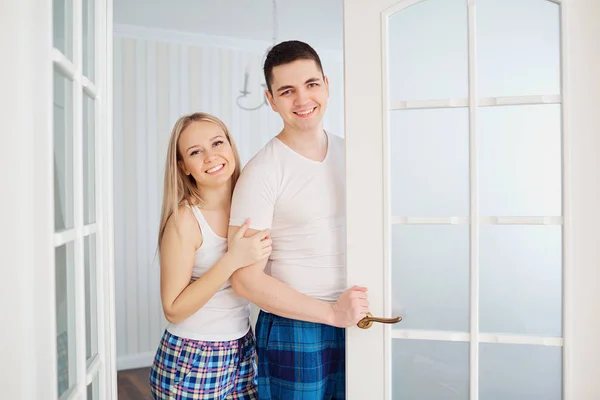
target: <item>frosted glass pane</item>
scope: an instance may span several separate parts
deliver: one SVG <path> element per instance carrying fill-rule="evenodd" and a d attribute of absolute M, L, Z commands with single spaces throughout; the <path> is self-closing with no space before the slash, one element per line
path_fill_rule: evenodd
<path fill-rule="evenodd" d="M 394 329 L 414 329 L 468 331 L 469 327 L 469 233 L 467 225 L 393 225 L 392 230 L 392 303 L 394 315 L 400 315 L 404 318 L 401 323 L 393 325 Z"/>
<path fill-rule="evenodd" d="M 55 230 L 60 231 L 74 227 L 73 168 L 73 104 L 72 81 L 64 76 L 55 69 L 53 77 L 53 116 L 54 172 L 54 210 Z"/>
<path fill-rule="evenodd" d="M 72 59 L 73 55 L 73 0 L 53 0 L 53 46 L 62 52 L 68 59 Z"/>
<path fill-rule="evenodd" d="M 390 119 L 390 150 L 391 210 L 393 215 L 420 216 L 463 216 L 469 214 L 469 137 L 467 109 L 455 108 L 449 109 L 405 110 L 392 112 Z"/>
<path fill-rule="evenodd" d="M 95 71 L 94 67 L 95 57 L 95 11 L 94 13 L 95 4 L 95 0 L 82 0 L 82 9 L 83 13 L 82 18 L 82 30 L 83 36 L 82 40 L 83 62 L 83 72 L 85 76 L 93 82 L 95 78 Z"/>
<path fill-rule="evenodd" d="M 90 224 L 96 221 L 95 208 L 95 143 L 95 101 L 85 93 L 83 93 L 83 170 L 84 200 L 84 224 Z"/>
<path fill-rule="evenodd" d="M 467 9 L 465 0 L 427 0 L 395 13 L 389 20 L 389 64 L 390 94 L 391 100 L 404 100 L 450 98 L 466 98 L 468 93 L 468 64 Z"/>
<path fill-rule="evenodd" d="M 84 272 L 85 282 L 86 338 L 86 360 L 97 354 L 98 350 L 98 319 L 97 296 L 97 289 L 96 248 L 96 234 L 88 235 L 84 240 L 84 250 L 85 270 Z"/>
<path fill-rule="evenodd" d="M 55 248 L 55 257 L 56 323 L 57 369 L 57 377 L 58 397 L 76 384 L 76 361 L 75 332 L 74 265 L 74 247 L 72 242 Z"/>
<path fill-rule="evenodd" d="M 96 375 L 92 381 L 87 387 L 87 399 L 85 400 L 97 400 L 100 398 L 99 395 L 99 382 L 98 375 Z"/>
<path fill-rule="evenodd" d="M 392 365 L 393 399 L 428 400 L 440 399 L 449 400 L 469 400 L 469 344 L 464 342 L 444 342 L 395 339 L 392 343 Z"/>
<path fill-rule="evenodd" d="M 561 126 L 560 105 L 533 105 L 527 106 L 487 107 L 479 109 L 479 119 L 478 131 L 480 174 L 480 211 L 482 215 L 518 216 L 561 215 Z"/>
<path fill-rule="evenodd" d="M 560 337 L 562 333 L 562 247 L 561 226 L 499 226 L 480 226 L 480 330 L 486 332 L 496 332 Z"/>
<path fill-rule="evenodd" d="M 562 347 L 498 344 L 480 344 L 480 391 L 479 400 L 560 400 L 562 395 Z"/>
<path fill-rule="evenodd" d="M 547 0 L 478 0 L 476 12 L 478 79 L 478 91 L 480 97 L 555 94 L 560 94 L 560 6 Z"/>

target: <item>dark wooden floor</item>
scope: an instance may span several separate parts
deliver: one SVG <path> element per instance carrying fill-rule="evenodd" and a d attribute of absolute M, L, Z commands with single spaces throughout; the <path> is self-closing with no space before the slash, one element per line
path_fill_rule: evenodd
<path fill-rule="evenodd" d="M 152 399 L 149 387 L 149 383 L 148 379 L 150 371 L 150 368 L 139 368 L 141 369 L 124 370 L 118 372 L 118 400 L 150 400 Z"/>

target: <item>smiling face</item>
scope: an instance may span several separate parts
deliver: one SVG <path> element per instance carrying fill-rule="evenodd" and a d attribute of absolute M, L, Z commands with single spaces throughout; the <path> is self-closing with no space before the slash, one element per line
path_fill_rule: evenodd
<path fill-rule="evenodd" d="M 198 188 L 216 187 L 229 184 L 236 167 L 234 152 L 223 130 L 215 123 L 204 121 L 195 121 L 190 123 L 180 135 L 178 143 L 178 149 L 181 159 L 178 165 L 184 173 L 193 177 Z"/>
<path fill-rule="evenodd" d="M 266 94 L 273 110 L 281 115 L 286 129 L 299 132 L 322 130 L 322 120 L 326 110 L 329 96 L 328 80 L 324 76 L 314 60 L 306 59 L 301 59 L 288 63 L 279 65 L 273 68 L 271 74 L 271 92 L 267 90 Z"/>

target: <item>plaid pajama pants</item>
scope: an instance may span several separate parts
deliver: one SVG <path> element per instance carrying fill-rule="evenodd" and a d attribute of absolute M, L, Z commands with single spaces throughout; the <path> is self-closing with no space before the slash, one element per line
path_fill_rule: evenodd
<path fill-rule="evenodd" d="M 243 337 L 237 340 L 217 342 L 199 341 L 178 337 L 165 330 L 150 373 L 150 381 L 151 391 L 154 399 L 192 400 L 202 399 L 235 400 L 252 400 L 257 398 L 256 389 L 256 359 L 254 335 L 251 330 Z"/>
<path fill-rule="evenodd" d="M 258 365 L 258 399 L 263 400 L 336 400 L 345 399 L 345 330 L 331 326 L 289 319 L 261 311 L 258 318 L 256 330 Z"/>

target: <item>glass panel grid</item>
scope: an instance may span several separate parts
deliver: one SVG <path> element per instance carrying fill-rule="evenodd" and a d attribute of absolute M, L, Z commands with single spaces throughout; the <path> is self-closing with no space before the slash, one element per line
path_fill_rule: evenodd
<path fill-rule="evenodd" d="M 519 341 L 539 342 L 539 344 L 505 344 L 483 343 L 479 337 L 479 332 L 485 332 L 484 327 L 479 327 L 483 329 L 471 329 L 471 334 L 474 334 L 470 345 L 471 351 L 475 351 L 476 356 L 470 368 L 468 366 L 469 358 L 467 357 L 465 361 L 467 366 L 466 378 L 467 386 L 471 382 L 470 394 L 477 396 L 479 392 L 480 399 L 497 399 L 499 393 L 505 393 L 507 397 L 514 398 L 530 398 L 534 399 L 551 398 L 561 398 L 561 376 L 562 362 L 560 355 L 562 351 L 561 327 L 562 323 L 561 309 L 562 301 L 561 296 L 562 282 L 558 282 L 558 286 L 554 285 L 551 289 L 553 293 L 558 294 L 558 303 L 555 298 L 551 301 L 558 314 L 553 316 L 551 325 L 547 325 L 545 321 L 540 321 L 542 326 L 546 328 L 528 330 L 516 332 L 507 331 L 503 336 L 501 332 L 496 336 L 485 333 L 481 339 L 484 341 L 492 341 L 497 339 L 504 340 L 508 342 L 519 343 Z M 471 180 L 469 192 L 471 197 L 470 204 L 474 209 L 466 215 L 470 215 L 472 220 L 473 234 L 470 240 L 471 246 L 476 246 L 476 251 L 472 252 L 471 264 L 472 264 L 471 272 L 475 272 L 475 277 L 471 277 L 471 280 L 475 279 L 477 292 L 470 291 L 470 295 L 471 301 L 475 301 L 479 304 L 479 292 L 483 289 L 479 287 L 481 270 L 482 266 L 480 264 L 481 258 L 480 249 L 480 240 L 489 236 L 486 231 L 479 233 L 482 226 L 493 228 L 500 226 L 488 221 L 492 218 L 499 217 L 523 217 L 522 220 L 529 218 L 538 218 L 541 216 L 552 218 L 552 222 L 544 222 L 552 226 L 541 226 L 535 227 L 541 232 L 560 231 L 562 223 L 562 212 L 560 202 L 560 197 L 562 193 L 562 186 L 560 181 L 562 172 L 560 143 L 561 137 L 560 131 L 561 125 L 560 119 L 551 119 L 551 121 L 545 120 L 547 126 L 552 125 L 551 129 L 554 133 L 558 127 L 559 135 L 554 135 L 554 145 L 558 144 L 558 152 L 554 147 L 550 157 L 559 164 L 559 168 L 552 168 L 547 174 L 553 176 L 548 179 L 559 179 L 558 186 L 554 184 L 550 185 L 553 191 L 553 195 L 551 199 L 547 199 L 542 208 L 528 207 L 526 212 L 508 213 L 500 213 L 496 215 L 490 215 L 494 213 L 479 214 L 480 196 L 473 196 L 473 193 L 479 193 L 480 187 L 479 188 L 478 175 L 479 169 L 482 162 L 478 155 L 478 151 L 476 145 L 471 148 L 470 164 L 471 172 Z M 499 366 L 494 361 L 490 361 L 492 355 L 502 354 L 502 349 L 497 353 L 493 353 L 496 349 L 511 348 L 512 352 L 519 353 L 520 349 L 531 349 L 530 353 L 544 353 L 540 357 L 530 360 L 529 364 L 538 366 L 536 370 L 532 371 L 523 370 L 520 374 L 514 371 L 510 372 L 510 366 L 507 364 L 503 366 L 506 379 L 505 385 L 513 385 L 513 390 L 505 388 L 505 391 L 490 392 L 489 387 L 490 379 L 494 379 L 494 374 L 503 372 L 497 369 Z M 423 202 L 416 202 L 416 207 L 412 210 L 408 212 L 408 207 L 403 211 L 398 212 L 398 207 L 394 205 L 393 198 L 390 204 L 391 212 L 389 221 L 396 221 L 389 230 L 390 234 L 387 239 L 389 241 L 392 255 L 396 251 L 400 250 L 397 245 L 392 242 L 395 229 L 397 231 L 396 225 L 401 221 L 402 228 L 407 228 L 411 225 L 421 225 L 420 223 L 412 224 L 407 221 L 411 218 L 415 220 L 424 219 L 423 217 L 431 217 L 432 215 L 426 212 L 416 213 L 413 211 L 419 208 L 423 208 Z M 400 346 L 417 346 L 419 341 L 419 330 L 414 326 L 409 323 L 403 325 L 401 321 L 400 325 L 395 326 L 392 344 L 393 348 L 400 348 Z M 552 281 L 556 284 L 555 279 L 562 280 L 562 239 L 559 234 L 558 241 L 552 234 L 552 248 L 554 252 L 552 258 L 553 261 L 549 261 L 544 264 L 552 263 Z M 422 341 L 425 346 L 425 353 L 439 345 L 439 343 L 446 343 L 454 341 L 456 337 L 463 334 L 452 332 L 439 330 L 441 331 L 423 331 L 423 339 L 427 336 L 437 336 L 439 338 Z M 397 390 L 402 391 L 402 395 L 406 395 L 406 393 L 412 393 L 415 399 L 426 398 L 432 398 L 431 393 L 435 393 L 435 386 L 447 383 L 443 379 L 433 382 L 429 386 L 426 384 L 420 385 L 421 391 L 425 387 L 433 392 L 426 394 L 421 393 L 424 397 L 415 396 L 417 395 L 409 390 L 414 386 L 407 382 L 402 389 L 397 389 L 399 383 L 398 379 L 394 378 L 394 389 L 392 398 L 401 397 Z M 477 101 L 471 101 L 468 108 L 471 113 L 471 123 L 470 136 L 471 144 L 477 143 L 481 138 L 481 132 L 477 124 L 473 124 L 473 122 L 478 122 L 479 114 L 482 112 L 483 108 L 477 105 Z M 469 390 L 464 393 L 454 387 L 447 386 L 444 394 L 445 398 L 469 398 Z M 531 228 L 526 221 L 517 222 L 517 226 L 507 226 L 508 230 L 523 231 Z M 417 356 L 411 361 L 429 365 L 433 368 L 434 359 L 429 357 Z M 553 97 L 561 91 L 555 90 L 551 90 L 547 93 L 540 92 L 530 93 L 537 95 L 545 95 L 539 97 L 541 103 L 545 97 Z M 513 104 L 520 104 L 518 98 L 514 97 L 516 93 L 504 93 L 502 92 L 494 95 L 499 96 L 514 96 L 510 101 Z M 415 100 L 419 101 L 425 99 L 426 97 L 416 95 L 414 99 L 403 97 L 397 98 L 393 96 L 392 101 L 405 100 Z M 399 314 L 402 315 L 402 307 L 398 306 L 392 299 L 392 309 L 394 316 Z M 470 77 L 472 89 L 471 96 L 474 100 L 478 92 L 473 77 Z M 480 310 L 478 305 L 474 310 L 478 310 L 475 318 L 470 321 L 475 322 L 479 325 L 479 317 L 484 310 L 484 307 Z M 485 104 L 488 113 L 498 109 L 502 112 L 501 108 L 492 104 Z M 540 107 L 530 98 L 526 100 L 524 96 L 523 104 L 533 104 L 528 107 Z M 475 21 L 475 17 L 470 17 L 470 34 L 474 34 Z M 451 214 L 436 215 L 438 217 L 459 218 L 463 216 L 459 213 L 455 213 L 453 217 L 448 216 Z M 546 371 L 542 372 L 545 361 L 552 364 L 550 372 Z M 514 387 L 516 379 L 526 384 L 530 377 L 529 387 L 525 384 L 520 387 Z M 560 104 L 554 107 L 557 111 L 553 114 L 558 116 L 562 112 Z M 395 168 L 389 168 L 388 176 L 392 176 L 399 169 Z M 528 3 L 537 2 L 536 6 L 541 6 L 542 0 L 527 0 Z M 555 39 L 557 47 L 560 39 L 555 35 L 551 35 L 550 39 Z M 461 338 L 467 342 L 463 343 L 468 347 L 470 339 L 466 336 Z M 410 153 L 410 149 L 404 147 L 401 151 L 405 154 Z M 401 162 L 392 155 L 389 162 Z M 555 3 L 545 11 L 549 11 L 552 17 L 554 11 L 548 9 L 557 5 Z M 471 221 L 462 221 L 466 227 L 470 226 Z M 472 57 L 476 54 L 472 47 L 469 51 Z M 387 141 L 388 145 L 395 140 L 388 137 Z M 410 171 L 403 170 L 400 174 L 410 174 Z M 537 150 L 535 146 L 530 147 L 529 152 Z M 393 280 L 403 280 L 391 274 Z M 559 87 L 559 80 L 556 80 L 556 85 L 551 87 Z M 552 346 L 540 346 L 542 343 L 546 345 L 552 342 Z M 541 271 L 538 269 L 534 274 L 541 275 Z M 498 326 L 502 325 L 502 321 L 495 321 Z M 437 329 L 435 328 L 422 326 L 418 328 Z M 390 116 L 394 113 L 405 111 L 390 111 Z M 447 107 L 436 107 L 439 110 L 447 109 Z M 490 372 L 490 365 L 496 368 Z M 389 191 L 392 195 L 397 192 L 392 190 Z M 535 210 L 543 211 L 536 215 Z M 527 337 L 518 335 L 537 335 Z M 513 1 L 511 3 L 513 7 L 517 2 Z M 492 255 L 485 255 L 488 260 Z M 552 312 L 547 312 L 547 316 L 552 315 Z M 410 317 L 410 311 L 407 311 L 407 316 Z M 557 64 L 561 60 L 556 57 Z M 394 182 L 388 182 L 388 184 L 394 185 Z M 405 329 L 410 329 L 404 333 L 402 331 Z M 542 106 L 549 110 L 549 106 Z M 402 322 L 409 322 L 409 318 Z M 477 382 L 472 383 L 474 377 Z M 406 198 L 400 201 L 407 202 Z M 420 227 L 427 229 L 426 225 Z M 395 184 L 402 186 L 397 181 Z M 531 372 L 528 377 L 526 372 Z M 415 247 L 411 247 L 410 253 Z M 392 268 L 392 262 L 388 265 Z M 538 267 L 543 269 L 542 264 Z M 437 368 L 436 373 L 441 371 Z M 557 20 L 552 22 L 560 23 Z M 550 66 L 551 69 L 557 66 Z M 493 104 L 494 99 L 490 98 Z M 532 90 L 529 86 L 527 90 Z M 523 95 L 531 94 L 527 92 Z M 555 341 L 560 339 L 560 343 Z M 481 218 L 480 215 L 486 215 Z M 399 290 L 394 292 L 403 292 Z M 392 375 L 397 377 L 398 374 Z M 477 64 L 475 61 L 473 66 Z M 558 200 L 558 208 L 556 205 Z M 402 268 L 406 268 L 405 264 Z M 418 272 L 422 274 L 425 272 Z"/>
<path fill-rule="evenodd" d="M 54 24 L 53 47 L 61 54 L 57 57 L 55 52 L 54 95 L 55 110 L 54 137 L 55 171 L 55 239 L 57 255 L 56 273 L 60 275 L 62 248 L 69 248 L 70 278 L 61 294 L 68 293 L 71 305 L 68 313 L 63 318 L 59 294 L 57 289 L 57 319 L 68 325 L 68 335 L 57 335 L 59 369 L 59 394 L 70 397 L 79 393 L 85 393 L 86 359 L 91 360 L 98 352 L 98 305 L 96 301 L 98 284 L 97 271 L 101 266 L 97 265 L 96 191 L 96 139 L 99 123 L 96 117 L 96 99 L 83 90 L 83 82 L 89 79 L 93 88 L 99 85 L 93 83 L 97 75 L 96 62 L 97 47 L 95 43 L 99 28 L 96 22 L 96 0 L 54 0 L 53 13 Z M 99 382 L 98 374 L 90 386 L 94 398 L 98 398 Z"/>

